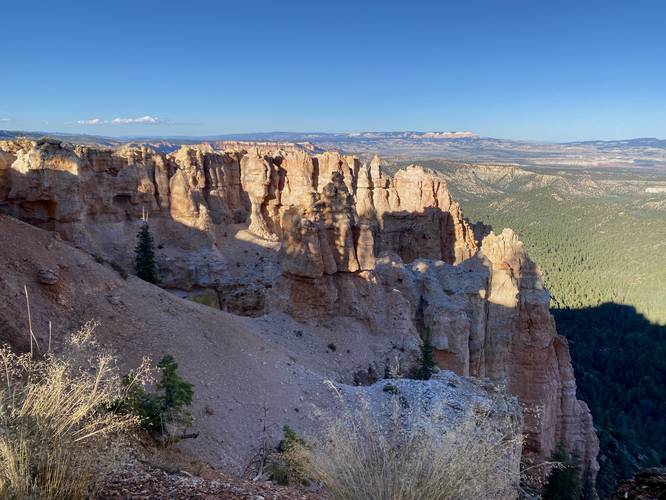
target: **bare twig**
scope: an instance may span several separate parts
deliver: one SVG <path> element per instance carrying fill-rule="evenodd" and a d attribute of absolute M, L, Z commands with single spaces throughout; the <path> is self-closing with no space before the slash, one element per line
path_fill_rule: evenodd
<path fill-rule="evenodd" d="M 28 294 L 27 287 L 28 286 L 24 285 L 24 291 L 26 300 L 27 308 L 28 319 L 30 339 L 30 355 L 33 356 L 33 340 L 36 347 L 39 352 L 39 346 L 36 338 L 33 332 L 32 325 L 30 308 L 30 304 Z"/>
<path fill-rule="evenodd" d="M 258 446 L 252 452 L 242 474 L 243 477 L 247 477 L 254 481 L 258 481 L 264 476 L 269 460 L 270 456 L 273 451 L 270 441 L 269 430 L 274 424 L 268 424 L 268 416 L 269 410 L 265 402 L 262 405 L 262 417 L 260 418 L 261 426 L 261 432 Z"/>

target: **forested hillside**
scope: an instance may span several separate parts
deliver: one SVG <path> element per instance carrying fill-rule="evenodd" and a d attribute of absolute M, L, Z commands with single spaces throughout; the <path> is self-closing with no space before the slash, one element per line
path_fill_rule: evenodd
<path fill-rule="evenodd" d="M 586 199 L 554 193 L 548 187 L 530 191 L 489 197 L 465 202 L 464 209 L 466 216 L 474 221 L 481 220 L 500 231 L 505 227 L 511 227 L 519 234 L 533 259 L 540 265 L 551 294 L 553 308 L 583 308 L 607 302 L 631 305 L 652 322 L 666 324 L 666 210 L 651 210 L 629 199 L 607 197 Z"/>
<path fill-rule="evenodd" d="M 598 488 L 602 497 L 612 492 L 619 479 L 632 475 L 639 467 L 666 464 L 666 326 L 666 195 L 646 195 L 643 186 L 614 184 L 598 179 L 559 172 L 555 179 L 524 171 L 493 178 L 487 173 L 482 183 L 476 174 L 471 184 L 468 170 L 463 175 L 455 169 L 470 168 L 432 161 L 428 166 L 443 171 L 448 177 L 452 192 L 462 198 L 465 215 L 471 220 L 490 224 L 496 232 L 510 226 L 518 233 L 533 258 L 540 266 L 553 299 L 552 306 L 559 332 L 569 338 L 580 396 L 591 408 L 601 442 Z"/>
<path fill-rule="evenodd" d="M 613 492 L 618 479 L 632 476 L 638 467 L 664 465 L 666 461 L 666 367 L 666 328 L 649 322 L 632 307 L 610 303 L 593 307 L 574 309 L 557 309 L 553 311 L 559 332 L 569 339 L 580 397 L 590 405 L 600 441 L 601 453 L 599 459 L 601 468 L 597 481 L 599 493 L 603 495 Z"/>

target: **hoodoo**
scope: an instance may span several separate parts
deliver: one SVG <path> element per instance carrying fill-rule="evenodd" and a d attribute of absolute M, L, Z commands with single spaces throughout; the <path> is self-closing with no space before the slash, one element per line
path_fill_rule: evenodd
<path fill-rule="evenodd" d="M 524 461 L 534 465 L 544 461 L 561 441 L 582 458 L 583 472 L 593 480 L 597 471 L 598 443 L 587 406 L 576 398 L 576 385 L 566 340 L 557 334 L 542 276 L 512 230 L 477 235 L 451 196 L 442 177 L 419 166 L 409 166 L 390 177 L 384 173 L 378 156 L 368 162 L 333 152 L 313 155 L 294 147 L 290 151 L 253 148 L 220 151 L 208 146 L 188 146 L 168 155 L 144 147 L 113 150 L 22 140 L 0 143 L 0 207 L 2 211 L 44 229 L 57 232 L 62 239 L 117 266 L 130 270 L 133 242 L 143 212 L 147 212 L 158 249 L 161 286 L 184 297 L 211 296 L 210 304 L 247 317 L 280 312 L 316 328 L 328 328 L 332 322 L 350 325 L 350 337 L 362 331 L 368 344 L 365 368 L 353 374 L 353 381 L 360 384 L 407 373 L 417 356 L 421 333 L 430 332 L 437 366 L 467 377 L 487 378 L 517 396 L 524 414 Z"/>

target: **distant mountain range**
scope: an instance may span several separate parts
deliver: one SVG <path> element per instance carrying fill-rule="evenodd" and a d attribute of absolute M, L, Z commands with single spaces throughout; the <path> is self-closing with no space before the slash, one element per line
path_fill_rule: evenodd
<path fill-rule="evenodd" d="M 268 132 L 190 136 L 119 136 L 115 137 L 57 132 L 0 130 L 0 138 L 11 138 L 22 136 L 33 138 L 48 136 L 77 142 L 113 143 L 166 141 L 171 142 L 209 142 L 238 140 L 242 141 L 313 142 L 351 140 L 371 140 L 404 139 L 418 140 L 423 139 L 441 139 L 445 140 L 462 139 L 480 139 L 477 135 L 470 131 L 432 132 L 404 131 L 386 132 L 350 132 L 338 133 L 316 132 Z"/>
<path fill-rule="evenodd" d="M 570 142 L 564 144 L 571 145 L 594 145 L 598 147 L 609 148 L 636 147 L 666 148 L 666 140 L 654 138 L 634 138 L 636 139 L 616 140 L 606 140 Z"/>
<path fill-rule="evenodd" d="M 221 147 L 230 141 L 253 141 L 283 143 L 307 143 L 307 150 L 334 149 L 356 154 L 363 157 L 375 154 L 401 159 L 445 158 L 449 160 L 477 163 L 532 165 L 547 167 L 605 168 L 610 167 L 666 169 L 666 140 L 654 138 L 640 138 L 621 140 L 582 141 L 558 143 L 512 140 L 482 137 L 470 132 L 428 132 L 410 131 L 337 133 L 315 132 L 274 132 L 212 135 L 206 136 L 137 136 L 111 137 L 77 134 L 44 132 L 0 131 L 0 139 L 9 139 L 21 136 L 37 138 L 47 135 L 68 142 L 109 147 L 117 147 L 128 144 L 150 146 L 162 151 L 176 150 L 180 145 L 204 142 L 219 143 Z"/>

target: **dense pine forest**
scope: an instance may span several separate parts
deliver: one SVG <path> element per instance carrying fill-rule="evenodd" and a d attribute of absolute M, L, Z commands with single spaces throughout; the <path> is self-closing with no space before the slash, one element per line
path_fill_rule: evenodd
<path fill-rule="evenodd" d="M 655 323 L 666 325 L 666 210 L 649 210 L 628 200 L 606 198 L 587 200 L 556 195 L 544 189 L 464 202 L 465 214 L 472 220 L 481 220 L 500 231 L 505 227 L 512 227 L 524 242 L 531 257 L 540 265 L 552 296 L 552 308 L 583 308 L 609 302 L 634 306 L 638 312 Z"/>

